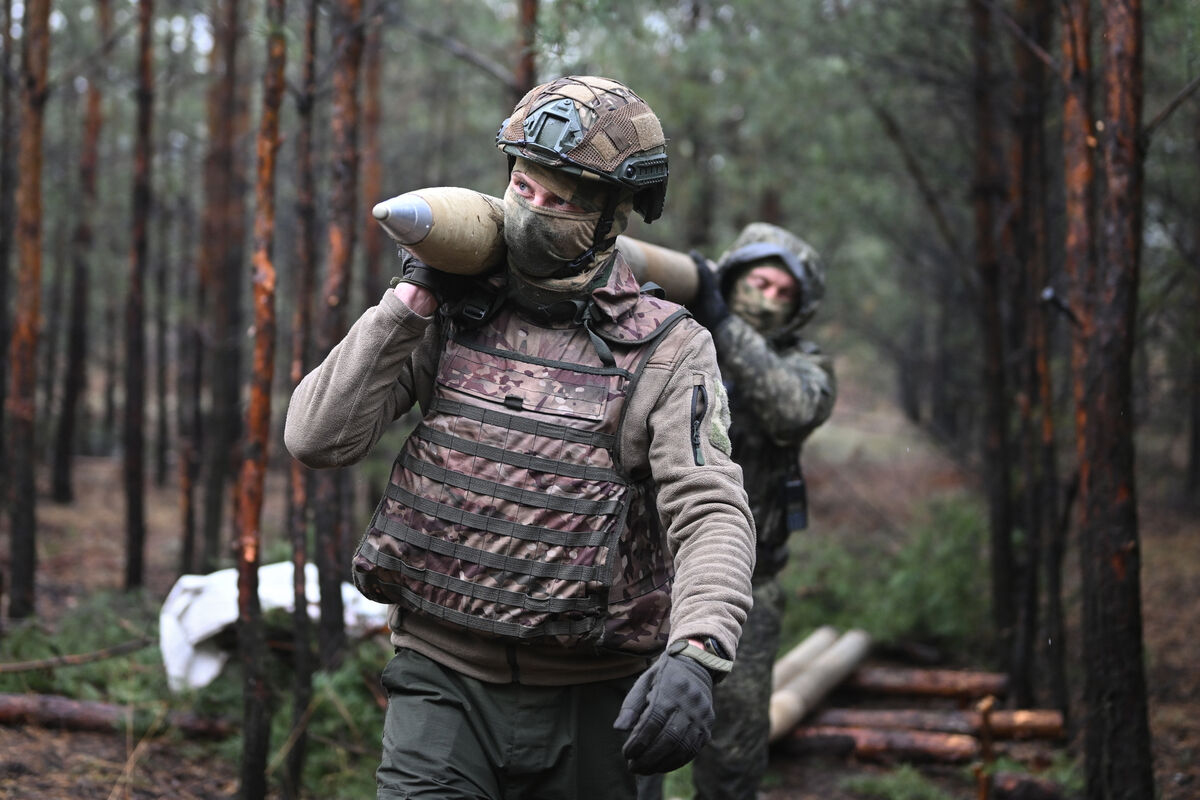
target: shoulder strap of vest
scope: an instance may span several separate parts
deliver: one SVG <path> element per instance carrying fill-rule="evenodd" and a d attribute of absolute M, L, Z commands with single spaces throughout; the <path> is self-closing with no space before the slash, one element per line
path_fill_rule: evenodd
<path fill-rule="evenodd" d="M 666 292 L 664 288 L 652 281 L 647 281 L 640 286 L 639 289 L 640 293 L 653 295 L 659 299 L 666 299 Z"/>
<path fill-rule="evenodd" d="M 467 283 L 464 293 L 456 300 L 439 307 L 439 314 L 453 321 L 457 327 L 468 329 L 479 327 L 497 314 L 503 302 L 505 294 L 484 280 L 473 280 Z"/>

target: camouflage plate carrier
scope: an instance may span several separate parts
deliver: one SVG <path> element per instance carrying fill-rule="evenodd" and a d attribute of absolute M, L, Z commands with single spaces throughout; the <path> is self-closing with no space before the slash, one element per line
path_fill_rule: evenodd
<path fill-rule="evenodd" d="M 538 327 L 507 309 L 475 330 L 449 323 L 431 407 L 394 462 L 390 483 L 354 556 L 353 580 L 364 596 L 480 633 L 525 642 L 556 642 L 645 655 L 665 646 L 673 569 L 655 507 L 655 492 L 650 476 L 632 476 L 622 465 L 619 447 L 626 404 L 651 353 L 685 312 L 674 305 L 643 294 L 619 321 L 557 329 Z M 612 347 L 598 359 L 595 333 Z"/>

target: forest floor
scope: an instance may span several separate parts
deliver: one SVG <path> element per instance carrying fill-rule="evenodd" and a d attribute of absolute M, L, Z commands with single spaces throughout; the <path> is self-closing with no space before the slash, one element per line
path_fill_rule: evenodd
<path fill-rule="evenodd" d="M 1139 450 L 1138 478 L 1145 661 L 1157 800 L 1197 800 L 1200 796 L 1200 633 L 1200 520 L 1195 499 L 1183 500 L 1178 493 L 1182 470 L 1165 456 L 1145 451 L 1171 452 L 1178 463 L 1180 436 L 1176 433 Z M 853 380 L 843 381 L 839 370 L 839 399 L 832 419 L 812 437 L 803 454 L 812 507 L 810 534 L 846 536 L 848 531 L 878 531 L 884 518 L 902 526 L 924 499 L 973 487 L 975 478 L 963 463 L 901 417 L 891 402 Z M 1063 579 L 1067 618 L 1068 677 L 1073 689 L 1070 737 L 1063 743 L 1000 743 L 1007 765 L 1023 766 L 1033 775 L 1053 773 L 1051 762 L 1076 762 L 1078 781 L 1083 781 L 1082 706 L 1081 599 L 1077 531 L 1072 528 Z M 847 789 L 847 779 L 884 776 L 899 765 L 830 756 L 790 754 L 774 749 L 766 789 L 759 800 L 860 800 L 877 797 L 925 797 L 904 793 L 893 785 L 894 794 L 865 794 Z M 968 765 L 914 765 L 950 798 L 980 798 Z M 949 667 L 988 670 L 986 664 L 957 662 Z M 988 591 L 987 575 L 980 572 L 980 592 Z M 850 704 L 858 698 L 843 696 Z"/>
<path fill-rule="evenodd" d="M 1158 791 L 1162 800 L 1193 800 L 1200 795 L 1200 601 L 1200 522 L 1194 512 L 1162 500 L 1170 473 L 1141 482 L 1142 587 L 1150 711 Z M 882 519 L 902 525 L 917 499 L 970 485 L 970 473 L 937 448 L 878 397 L 844 382 L 833 419 L 813 437 L 805 455 L 814 531 L 878 530 Z M 29 725 L 0 727 L 0 799 L 176 798 L 197 800 L 236 797 L 238 764 L 216 760 L 169 737 L 149 737 L 139 741 L 120 735 L 58 731 Z M 48 625 L 70 611 L 84 593 L 119 586 L 124 572 L 120 463 L 110 459 L 79 459 L 77 477 L 78 501 L 70 507 L 39 501 L 39 616 Z M 898 765 L 829 756 L 799 755 L 775 751 L 763 800 L 860 800 L 887 795 L 857 793 L 846 784 L 849 778 L 884 775 Z M 173 488 L 149 491 L 148 589 L 164 598 L 175 573 L 178 534 L 177 500 Z M 918 768 L 951 798 L 977 797 L 966 767 L 924 765 Z M 1025 762 L 1043 765 L 1056 754 L 1045 747 L 1016 754 Z M 1053 748 L 1081 762 L 1078 734 Z M 1077 606 L 1077 561 L 1068 563 L 1068 600 Z M 1068 640 L 1073 665 L 1080 664 L 1077 618 Z M 279 502 L 281 489 L 268 491 L 269 502 Z M 266 515 L 279 514 L 281 509 L 268 507 Z"/>

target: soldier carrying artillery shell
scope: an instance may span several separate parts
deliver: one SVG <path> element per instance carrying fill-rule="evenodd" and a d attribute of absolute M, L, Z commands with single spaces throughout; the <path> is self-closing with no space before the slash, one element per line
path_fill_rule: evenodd
<path fill-rule="evenodd" d="M 664 773 L 689 761 L 711 736 L 713 684 L 729 672 L 749 606 L 756 537 L 740 468 L 730 459 L 729 411 L 711 335 L 684 308 L 642 290 L 615 243 L 633 211 L 649 222 L 662 214 L 668 174 L 665 141 L 657 116 L 628 86 L 605 78 L 578 75 L 544 83 L 525 96 L 500 128 L 496 144 L 509 158 L 509 183 L 503 199 L 504 259 L 493 271 L 459 276 L 406 255 L 399 279 L 295 389 L 288 412 L 284 441 L 298 460 L 317 468 L 347 465 L 365 457 L 393 421 L 417 404 L 424 416 L 395 460 L 388 487 L 353 557 L 353 580 L 364 595 L 387 604 L 395 655 L 381 675 L 389 696 L 377 782 L 379 798 L 634 798 L 636 774 Z"/>

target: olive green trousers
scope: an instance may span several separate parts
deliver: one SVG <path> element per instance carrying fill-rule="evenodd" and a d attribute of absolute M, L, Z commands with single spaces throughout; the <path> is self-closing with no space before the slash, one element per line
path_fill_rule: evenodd
<path fill-rule="evenodd" d="M 456 673 L 411 650 L 401 649 L 385 668 L 381 679 L 389 698 L 384 724 L 382 761 L 377 773 L 378 799 L 383 800 L 428 799 L 455 800 L 634 800 L 637 789 L 620 750 L 625 737 L 612 729 L 623 699 L 637 677 L 561 687 L 485 683 Z"/>

